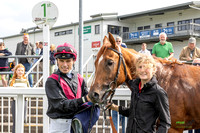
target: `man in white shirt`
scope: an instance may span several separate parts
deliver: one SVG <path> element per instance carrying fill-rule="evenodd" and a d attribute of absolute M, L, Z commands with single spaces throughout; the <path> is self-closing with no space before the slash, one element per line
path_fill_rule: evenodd
<path fill-rule="evenodd" d="M 146 49 L 147 45 L 146 43 L 142 43 L 141 50 L 138 52 L 140 53 L 148 55 L 151 55 L 150 51 Z"/>

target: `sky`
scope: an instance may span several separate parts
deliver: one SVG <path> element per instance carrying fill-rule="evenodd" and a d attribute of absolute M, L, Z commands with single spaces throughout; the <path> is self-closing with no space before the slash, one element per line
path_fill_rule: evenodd
<path fill-rule="evenodd" d="M 189 2 L 192 2 L 189 0 L 136 0 L 82 0 L 83 6 L 82 5 L 83 13 L 83 21 L 91 19 L 90 16 L 95 14 L 104 13 L 118 13 L 118 15 L 122 15 L 134 13 L 148 10 L 160 8 L 178 4 Z M 12 35 L 19 34 L 22 28 L 26 29 L 28 28 L 35 27 L 36 25 L 32 20 L 32 11 L 34 6 L 39 3 L 43 1 L 41 0 L 0 0 L 0 38 Z M 78 22 L 79 18 L 79 0 L 48 0 L 53 3 L 57 6 L 59 14 L 56 22 L 53 27 L 57 26 Z"/>

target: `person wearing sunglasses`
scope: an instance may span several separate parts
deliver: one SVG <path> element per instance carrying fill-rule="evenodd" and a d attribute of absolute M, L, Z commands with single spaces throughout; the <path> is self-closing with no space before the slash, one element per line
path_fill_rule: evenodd
<path fill-rule="evenodd" d="M 48 107 L 47 114 L 50 118 L 49 133 L 59 132 L 66 133 L 70 133 L 72 119 L 74 116 L 79 110 L 78 110 L 81 105 L 89 101 L 91 101 L 90 100 L 87 94 L 88 94 L 88 90 L 86 86 L 86 84 L 82 76 L 74 71 L 74 66 L 77 58 L 77 54 L 76 50 L 71 44 L 65 43 L 63 44 L 58 46 L 56 50 L 55 49 L 54 58 L 55 56 L 57 62 L 58 70 L 51 75 L 47 80 L 45 85 L 45 89 L 48 100 Z"/>
<path fill-rule="evenodd" d="M 122 39 L 119 35 L 118 37 L 117 35 L 116 40 L 117 45 L 121 46 L 125 48 L 127 48 L 127 45 L 124 43 L 122 43 Z"/>

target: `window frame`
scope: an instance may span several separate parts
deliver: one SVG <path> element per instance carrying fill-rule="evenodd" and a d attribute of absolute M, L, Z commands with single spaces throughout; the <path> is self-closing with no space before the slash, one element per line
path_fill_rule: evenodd
<path fill-rule="evenodd" d="M 95 26 L 95 34 L 100 34 L 100 24 L 96 25 Z"/>

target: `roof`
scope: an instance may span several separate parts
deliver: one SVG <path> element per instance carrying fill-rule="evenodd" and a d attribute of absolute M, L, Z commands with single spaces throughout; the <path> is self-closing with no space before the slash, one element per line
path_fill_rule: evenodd
<path fill-rule="evenodd" d="M 95 17 L 89 20 L 85 20 L 84 23 L 89 23 L 97 21 L 106 20 L 112 20 L 116 19 L 117 21 L 117 16 L 108 16 L 109 15 L 115 15 L 118 13 L 108 14 L 110 13 L 105 13 L 100 15 L 102 16 L 100 17 Z M 56 29 L 68 27 L 73 26 L 79 25 L 79 22 L 75 22 L 75 23 L 68 24 L 57 26 L 51 28 L 50 30 L 54 30 Z M 0 37 L 0 39 L 6 39 L 15 37 L 22 36 L 23 33 L 19 33 L 19 34 L 12 35 L 3 37 Z M 42 29 L 37 29 L 36 27 L 38 26 L 30 28 L 27 29 L 31 29 L 36 28 L 36 29 L 34 32 L 33 30 L 28 32 L 30 34 L 39 33 L 37 32 L 42 32 Z M 106 14 L 106 16 L 104 15 Z M 108 17 L 106 17 L 107 15 Z"/>
<path fill-rule="evenodd" d="M 196 7 L 200 7 L 200 1 L 194 1 L 190 2 L 179 4 L 166 7 L 158 8 L 157 9 L 149 10 L 141 12 L 129 14 L 118 16 L 119 21 L 120 20 L 123 20 L 131 18 L 139 17 L 144 16 L 160 15 L 164 14 L 164 12 L 168 12 L 182 10 L 191 8 L 190 6 Z"/>

